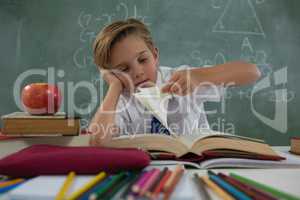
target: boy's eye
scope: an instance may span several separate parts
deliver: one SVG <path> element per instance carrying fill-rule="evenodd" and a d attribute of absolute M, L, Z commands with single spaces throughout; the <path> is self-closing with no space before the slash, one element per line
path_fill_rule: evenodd
<path fill-rule="evenodd" d="M 145 63 L 147 60 L 147 58 L 142 58 L 144 59 L 140 59 L 139 62 L 141 63 Z"/>
<path fill-rule="evenodd" d="M 130 69 L 128 67 L 124 67 L 120 69 L 122 70 L 120 71 L 126 72 Z"/>
<path fill-rule="evenodd" d="M 123 66 L 118 69 L 121 70 L 123 72 L 127 72 L 129 69 L 129 67 L 125 66 Z"/>

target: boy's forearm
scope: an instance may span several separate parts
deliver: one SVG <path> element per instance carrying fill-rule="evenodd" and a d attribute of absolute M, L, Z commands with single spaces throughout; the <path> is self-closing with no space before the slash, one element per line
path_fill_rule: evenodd
<path fill-rule="evenodd" d="M 223 64 L 217 65 L 213 67 L 208 67 L 206 68 L 200 67 L 192 69 L 190 70 L 194 73 L 191 75 L 195 77 L 197 83 L 200 84 L 203 82 L 209 82 L 217 85 L 224 84 L 231 84 L 237 86 L 242 85 L 246 85 L 255 82 L 260 76 L 260 72 L 256 66 L 256 65 L 248 63 L 241 61 L 233 61 L 235 62 L 230 62 Z"/>
<path fill-rule="evenodd" d="M 108 90 L 104 99 L 101 105 L 98 109 L 90 123 L 89 127 L 89 131 L 93 133 L 104 132 L 102 131 L 108 130 L 108 126 L 112 127 L 115 123 L 115 113 L 118 101 L 120 95 L 122 90 L 119 86 L 111 85 Z"/>

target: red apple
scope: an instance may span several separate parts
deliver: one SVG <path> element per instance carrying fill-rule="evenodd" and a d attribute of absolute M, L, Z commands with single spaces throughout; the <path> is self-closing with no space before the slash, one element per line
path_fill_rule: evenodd
<path fill-rule="evenodd" d="M 23 88 L 21 96 L 21 101 L 23 105 L 23 106 L 28 113 L 35 115 L 52 115 L 56 113 L 59 109 L 61 104 L 61 93 L 59 89 L 56 85 L 52 85 L 47 83 L 34 83 L 27 85 Z"/>

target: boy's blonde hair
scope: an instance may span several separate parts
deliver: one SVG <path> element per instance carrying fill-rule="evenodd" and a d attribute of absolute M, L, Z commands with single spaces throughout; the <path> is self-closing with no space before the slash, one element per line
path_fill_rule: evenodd
<path fill-rule="evenodd" d="M 114 45 L 119 41 L 120 41 L 127 36 L 132 34 L 136 34 L 138 36 L 143 39 L 149 49 L 153 52 L 154 44 L 149 31 L 146 25 L 140 21 L 135 19 L 129 19 L 125 20 L 117 21 L 103 28 L 101 32 L 97 36 L 95 40 L 93 45 L 94 61 L 98 68 L 109 69 L 111 68 L 110 63 L 111 50 Z"/>

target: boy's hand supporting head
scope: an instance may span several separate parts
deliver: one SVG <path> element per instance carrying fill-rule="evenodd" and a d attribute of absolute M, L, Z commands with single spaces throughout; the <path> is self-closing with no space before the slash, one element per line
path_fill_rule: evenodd
<path fill-rule="evenodd" d="M 123 85 L 121 81 L 116 74 L 119 72 L 115 71 L 114 71 L 102 69 L 100 71 L 101 75 L 105 81 L 106 81 L 109 86 L 115 86 L 115 88 L 120 90 L 121 92 L 123 89 Z"/>

